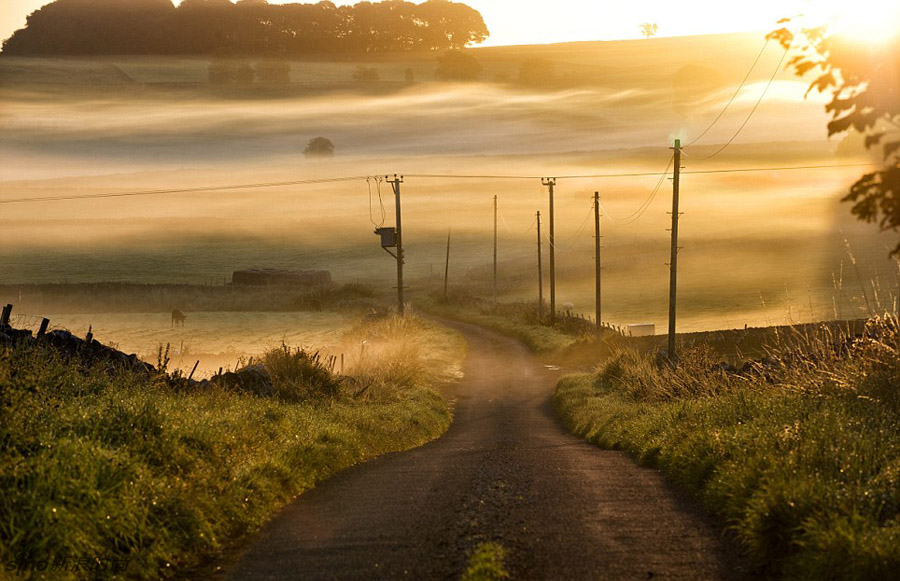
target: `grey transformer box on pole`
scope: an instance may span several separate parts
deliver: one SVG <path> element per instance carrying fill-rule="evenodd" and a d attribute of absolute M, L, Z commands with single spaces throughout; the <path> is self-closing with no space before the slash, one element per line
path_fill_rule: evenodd
<path fill-rule="evenodd" d="M 374 233 L 381 237 L 381 246 L 384 248 L 392 248 L 397 246 L 397 232 L 395 227 L 381 227 L 376 229 Z"/>

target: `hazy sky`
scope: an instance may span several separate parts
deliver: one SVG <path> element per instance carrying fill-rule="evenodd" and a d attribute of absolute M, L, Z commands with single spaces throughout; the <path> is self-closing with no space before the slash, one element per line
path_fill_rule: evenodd
<path fill-rule="evenodd" d="M 467 0 L 468 4 L 481 12 L 491 32 L 490 45 L 541 43 L 575 40 L 607 40 L 640 37 L 639 23 L 650 21 L 658 23 L 660 36 L 670 36 L 739 31 L 770 31 L 778 19 L 800 13 L 816 16 L 839 13 L 843 21 L 848 20 L 848 10 L 856 10 L 857 18 L 879 14 L 876 20 L 896 29 L 900 24 L 896 0 L 855 0 L 851 3 L 844 0 L 755 0 L 748 2 L 731 2 L 723 0 L 544 0 L 534 1 L 512 0 Z M 0 0 L 0 37 L 5 39 L 16 29 L 24 26 L 26 16 L 49 0 Z M 268 0 L 272 3 L 290 3 L 298 0 Z M 355 4 L 341 1 L 336 4 Z"/>

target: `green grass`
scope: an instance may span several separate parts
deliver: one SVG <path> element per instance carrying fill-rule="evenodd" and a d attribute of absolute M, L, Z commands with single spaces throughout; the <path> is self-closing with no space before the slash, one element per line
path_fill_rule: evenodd
<path fill-rule="evenodd" d="M 277 397 L 266 398 L 233 393 L 219 387 L 192 391 L 172 388 L 161 379 L 126 374 L 112 379 L 99 369 L 81 369 L 42 349 L 0 348 L 0 564 L 0 572 L 20 557 L 35 562 L 73 558 L 128 559 L 127 579 L 159 579 L 232 545 L 260 526 L 275 509 L 339 470 L 387 452 L 411 448 L 439 436 L 452 420 L 445 400 L 427 386 L 441 377 L 452 377 L 460 355 L 458 338 L 416 320 L 401 324 L 385 319 L 357 327 L 356 333 L 381 333 L 384 343 L 420 339 L 423 345 L 442 350 L 447 366 L 416 376 L 402 386 L 389 386 L 396 368 L 408 369 L 409 362 L 393 362 L 387 353 L 368 355 L 367 372 L 381 382 L 361 396 L 354 390 L 360 379 L 342 381 L 339 394 L 334 392 L 334 378 L 322 376 L 322 369 L 288 348 L 268 354 L 264 362 L 273 364 Z M 116 578 L 112 572 L 95 573 L 54 571 L 45 574 L 51 579 Z M 400 327 L 411 337 L 391 337 L 391 330 Z M 318 388 L 300 384 L 290 391 L 290 383 L 321 384 Z"/>
<path fill-rule="evenodd" d="M 507 552 L 503 546 L 495 542 L 484 542 L 475 547 L 471 555 L 466 569 L 462 576 L 460 581 L 497 581 L 510 578 L 504 566 L 504 560 Z"/>
<path fill-rule="evenodd" d="M 478 298 L 468 290 L 458 286 L 447 301 L 433 293 L 431 297 L 417 301 L 416 305 L 424 311 L 447 318 L 481 325 L 521 340 L 535 353 L 545 354 L 564 350 L 585 339 L 586 331 L 579 325 L 566 325 L 564 320 L 560 320 L 556 326 L 550 326 L 546 320 L 542 322 L 538 315 L 537 301 L 533 303 L 519 302 L 508 303 L 498 302 L 494 305 L 490 300 Z M 580 318 L 573 320 L 581 324 Z"/>
<path fill-rule="evenodd" d="M 818 352 L 821 366 L 780 367 L 769 372 L 770 380 L 731 376 L 711 369 L 709 351 L 699 348 L 686 353 L 679 368 L 657 367 L 649 356 L 623 351 L 600 366 L 596 373 L 566 377 L 559 383 L 553 400 L 563 421 L 575 433 L 602 447 L 625 450 L 647 465 L 660 467 L 675 484 L 697 496 L 728 525 L 759 570 L 788 580 L 890 580 L 900 567 L 900 356 L 900 340 L 891 322 L 878 326 L 881 337 L 853 350 L 851 358 L 828 357 L 822 341 L 806 344 L 807 352 Z"/>

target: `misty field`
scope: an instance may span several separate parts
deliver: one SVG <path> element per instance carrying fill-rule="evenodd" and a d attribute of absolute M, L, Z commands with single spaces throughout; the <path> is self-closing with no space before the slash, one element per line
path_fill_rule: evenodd
<path fill-rule="evenodd" d="M 196 361 L 200 362 L 193 377 L 200 379 L 214 375 L 219 367 L 233 369 L 266 351 L 284 344 L 314 350 L 330 347 L 339 352 L 338 344 L 341 337 L 354 322 L 349 318 L 335 313 L 198 312 L 189 314 L 185 327 L 172 327 L 168 313 L 129 313 L 59 314 L 51 316 L 52 328 L 66 329 L 83 338 L 90 327 L 96 339 L 128 353 L 135 353 L 143 360 L 156 364 L 160 347 L 168 350 L 170 372 L 179 368 L 189 374 Z M 20 327 L 37 329 L 41 321 L 36 317 L 27 316 L 14 322 Z"/>
<path fill-rule="evenodd" d="M 381 55 L 361 60 L 309 58 L 292 62 L 291 83 L 285 87 L 217 87 L 206 84 L 207 61 L 196 59 L 0 59 L 0 154 L 8 161 L 0 171 L 0 200 L 350 178 L 341 182 L 154 195 L 4 204 L 4 227 L 0 234 L 0 268 L 5 283 L 107 281 L 196 283 L 221 281 L 239 267 L 328 268 L 338 282 L 365 282 L 388 296 L 395 284 L 394 263 L 378 246 L 373 227 L 393 223 L 393 196 L 388 185 L 366 177 L 402 173 L 407 278 L 411 300 L 443 276 L 446 235 L 452 230 L 450 281 L 486 285 L 490 276 L 493 195 L 500 202 L 500 298 L 534 300 L 537 294 L 535 211 L 541 210 L 547 239 L 547 195 L 539 177 L 560 177 L 556 192 L 558 303 L 572 302 L 577 312 L 593 312 L 593 232 L 589 214 L 592 192 L 600 190 L 603 206 L 604 318 L 615 324 L 653 322 L 665 330 L 670 183 L 663 179 L 674 137 L 690 144 L 720 112 L 765 42 L 752 34 L 707 37 L 472 50 L 485 67 L 479 83 L 446 84 L 433 81 L 434 55 Z M 804 102 L 805 83 L 781 71 L 741 135 L 723 153 L 704 161 L 732 136 L 757 102 L 781 56 L 780 48 L 767 45 L 756 69 L 716 127 L 686 152 L 681 205 L 680 329 L 686 331 L 854 317 L 893 308 L 898 267 L 886 258 L 891 239 L 854 220 L 839 199 L 868 161 L 854 140 L 827 142 L 821 99 L 813 94 Z M 521 64 L 536 57 L 554 63 L 554 74 L 541 86 L 516 80 Z M 315 136 L 327 136 L 336 145 L 333 159 L 307 159 L 301 154 L 306 143 Z M 381 80 L 370 85 L 351 82 L 358 65 L 378 68 Z M 842 167 L 738 173 L 691 173 L 723 170 L 826 165 Z M 658 192 L 638 219 L 628 220 L 658 186 Z M 402 82 L 407 68 L 413 70 L 415 83 Z"/>

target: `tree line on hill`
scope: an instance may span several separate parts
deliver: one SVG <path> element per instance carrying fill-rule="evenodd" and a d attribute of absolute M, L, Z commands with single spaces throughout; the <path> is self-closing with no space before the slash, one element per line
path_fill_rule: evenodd
<path fill-rule="evenodd" d="M 30 14 L 26 27 L 17 31 L 3 43 L 3 55 L 209 54 L 223 50 L 249 54 L 271 53 L 294 54 L 329 52 L 365 53 L 394 51 L 459 49 L 485 40 L 489 33 L 480 13 L 467 5 L 447 0 L 428 0 L 418 5 L 401 0 L 365 1 L 352 6 L 337 6 L 330 1 L 308 4 L 271 5 L 264 0 L 184 0 L 177 8 L 172 0 L 57 0 Z"/>

